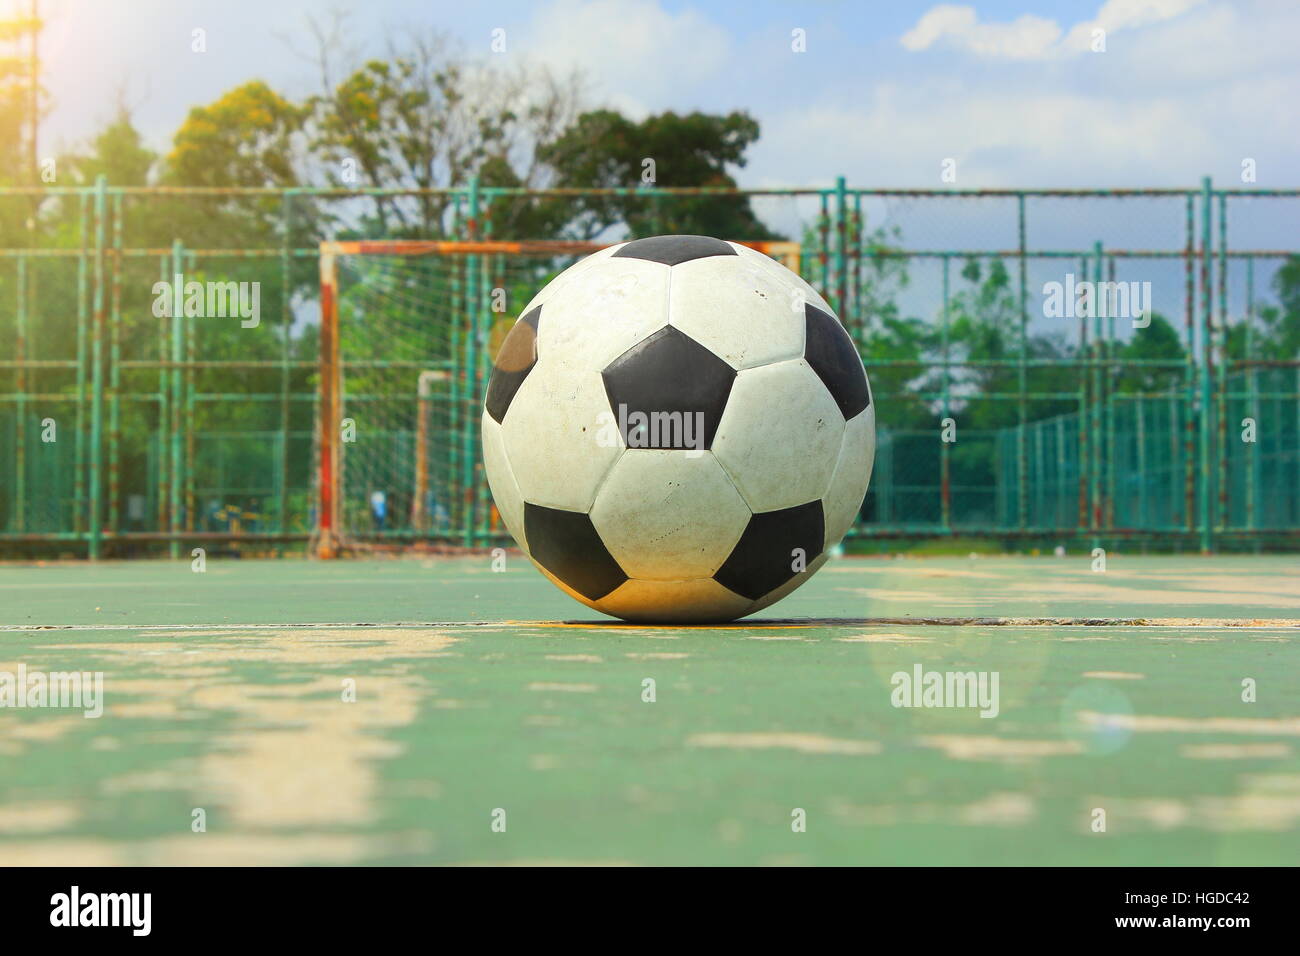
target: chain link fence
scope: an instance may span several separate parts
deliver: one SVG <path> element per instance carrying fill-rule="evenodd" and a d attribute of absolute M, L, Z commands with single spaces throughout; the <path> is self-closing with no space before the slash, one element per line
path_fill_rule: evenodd
<path fill-rule="evenodd" d="M 1294 232 L 1300 190 L 1161 189 L 1157 190 L 863 190 L 839 181 L 831 187 L 751 190 L 519 190 L 470 187 L 422 191 L 117 187 L 0 189 L 0 520 L 0 552 L 102 556 L 181 551 L 195 544 L 281 550 L 300 547 L 319 529 L 321 242 L 377 239 L 476 241 L 525 239 L 560 206 L 628 224 L 564 238 L 600 243 L 675 228 L 711 204 L 749 204 L 767 235 L 726 237 L 796 242 L 799 269 L 835 306 L 865 356 L 877 403 L 879 450 L 857 540 L 981 536 L 1005 545 L 1132 541 L 1200 550 L 1287 545 L 1300 533 L 1300 260 Z M 473 275 L 517 285 L 546 280 L 526 257 L 465 253 L 455 263 L 355 257 L 339 266 L 341 332 L 356 357 L 346 387 L 354 408 L 369 400 L 386 421 L 375 448 L 351 448 L 344 515 L 354 527 L 399 540 L 489 544 L 502 534 L 482 482 L 473 428 L 499 311 L 464 285 Z M 416 354 L 388 355 L 392 328 L 422 329 Z M 388 498 L 379 528 L 370 498 L 377 489 Z M 403 235 L 401 221 L 421 221 L 420 235 Z"/>

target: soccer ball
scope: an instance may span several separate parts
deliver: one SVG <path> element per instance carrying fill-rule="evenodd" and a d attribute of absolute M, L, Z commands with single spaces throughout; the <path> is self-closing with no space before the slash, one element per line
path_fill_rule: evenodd
<path fill-rule="evenodd" d="M 866 373 L 852 340 L 823 298 L 809 284 L 767 256 L 739 244 L 698 236 L 664 236 L 627 242 L 601 250 L 563 272 L 536 294 L 501 344 L 488 385 L 481 428 L 486 472 L 499 513 L 523 551 L 559 588 L 590 607 L 627 620 L 650 622 L 715 622 L 735 619 L 765 608 L 796 589 L 820 567 L 851 525 L 866 493 L 875 451 L 875 414 Z"/>

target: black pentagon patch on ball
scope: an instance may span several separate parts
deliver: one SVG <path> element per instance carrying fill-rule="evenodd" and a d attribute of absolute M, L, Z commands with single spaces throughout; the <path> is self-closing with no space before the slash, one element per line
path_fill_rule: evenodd
<path fill-rule="evenodd" d="M 604 597 L 625 582 L 628 578 L 601 540 L 588 514 L 549 508 L 526 502 L 524 508 L 524 534 L 531 557 L 567 586 L 593 601 Z"/>
<path fill-rule="evenodd" d="M 804 569 L 822 552 L 824 540 L 824 520 L 821 500 L 776 511 L 754 514 L 732 552 L 714 576 L 715 580 L 733 592 L 757 601 L 795 576 L 796 549 L 802 549 Z"/>
<path fill-rule="evenodd" d="M 839 407 L 846 420 L 853 418 L 871 404 L 866 376 L 861 359 L 849 333 L 834 316 L 810 304 L 805 304 L 805 359 L 823 382 Z"/>
<path fill-rule="evenodd" d="M 498 423 L 502 423 L 514 396 L 537 361 L 536 339 L 542 306 L 537 306 L 517 321 L 505 338 L 494 360 L 485 400 L 485 407 L 489 415 Z"/>
<path fill-rule="evenodd" d="M 625 444 L 632 448 L 710 448 L 727 402 L 736 373 L 724 360 L 673 326 L 665 326 L 623 353 L 602 371 L 606 393 Z"/>
<path fill-rule="evenodd" d="M 692 235 L 669 235 L 636 240 L 628 243 L 614 253 L 612 257 L 638 258 L 671 266 L 697 259 L 723 255 L 737 255 L 736 250 L 724 241 L 709 237 Z"/>

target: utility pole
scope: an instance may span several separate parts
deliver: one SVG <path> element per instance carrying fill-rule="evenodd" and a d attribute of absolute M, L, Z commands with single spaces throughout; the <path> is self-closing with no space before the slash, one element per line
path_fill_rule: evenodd
<path fill-rule="evenodd" d="M 28 25 L 29 43 L 29 60 L 28 64 L 29 80 L 29 164 L 32 186 L 39 186 L 41 182 L 38 155 L 39 73 L 38 46 L 39 22 L 38 0 L 30 0 L 30 21 Z M 37 217 L 42 197 L 38 194 L 33 194 L 28 223 L 29 247 L 35 247 Z"/>
<path fill-rule="evenodd" d="M 38 0 L 31 0 L 31 8 L 29 42 L 29 51 L 30 109 L 29 114 L 30 130 L 29 139 L 30 165 L 34 185 L 39 179 L 37 140 L 38 128 L 39 91 L 38 39 L 39 27 Z"/>

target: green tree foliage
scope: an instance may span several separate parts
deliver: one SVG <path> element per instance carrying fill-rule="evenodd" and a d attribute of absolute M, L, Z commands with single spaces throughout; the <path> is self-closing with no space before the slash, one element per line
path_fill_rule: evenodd
<path fill-rule="evenodd" d="M 1265 319 L 1262 340 L 1262 344 L 1279 358 L 1300 358 L 1300 256 L 1291 255 L 1274 277 L 1272 285 L 1278 299 L 1279 306 L 1274 313 Z"/>
<path fill-rule="evenodd" d="M 210 104 L 193 108 L 173 138 L 172 148 L 163 161 L 160 179 L 163 184 L 208 187 L 274 188 L 300 185 L 301 137 L 307 110 L 291 102 L 260 81 L 250 81 L 226 93 Z M 156 238 L 164 245 L 181 236 L 190 247 L 276 247 L 283 238 L 283 199 L 278 195 L 235 195 L 206 197 L 185 197 L 157 200 L 154 219 L 164 232 Z M 304 202 L 294 208 L 301 218 L 312 219 Z"/>
<path fill-rule="evenodd" d="M 863 274 L 855 311 L 856 327 L 852 329 L 864 360 L 870 369 L 873 392 L 889 396 L 888 424 L 894 429 L 920 429 L 930 427 L 934 419 L 931 404 L 920 393 L 937 386 L 939 375 L 925 371 L 924 362 L 941 354 L 939 332 L 934 326 L 915 316 L 903 316 L 897 297 L 911 285 L 906 259 L 887 254 L 896 251 L 901 235 L 896 229 L 878 230 L 866 239 L 864 246 Z M 810 246 L 816 242 L 815 234 L 809 229 L 803 237 L 804 244 Z"/>
<path fill-rule="evenodd" d="M 42 30 L 43 22 L 23 15 L 0 20 L 0 183 L 29 184 L 38 178 L 29 158 L 31 148 L 32 110 L 35 105 L 39 115 L 43 115 L 43 91 L 38 84 L 39 64 L 31 56 L 31 46 Z"/>
<path fill-rule="evenodd" d="M 0 185 L 34 185 L 40 182 L 33 139 L 36 123 L 45 113 L 45 93 L 39 82 L 40 64 L 33 49 L 43 28 L 43 22 L 31 16 L 16 15 L 0 20 Z M 19 202 L 8 202 L 0 205 L 0 237 L 14 237 L 15 244 L 25 244 L 32 240 L 41 205 L 40 197 L 31 197 Z"/>
<path fill-rule="evenodd" d="M 308 106 L 293 103 L 261 81 L 250 81 L 226 93 L 212 103 L 192 109 L 173 139 L 172 149 L 163 161 L 161 178 L 164 184 L 211 187 L 278 188 L 301 185 Z M 150 201 L 156 208 L 153 221 L 167 231 L 157 236 L 158 245 L 168 246 L 173 238 L 182 238 L 188 248 L 263 248 L 311 246 L 323 235 L 316 206 L 306 199 L 281 195 L 234 195 L 214 197 L 169 197 Z M 278 257 L 242 258 L 213 255 L 186 267 L 186 280 L 257 282 L 264 323 L 251 330 L 230 319 L 202 319 L 195 328 L 201 355 L 208 360 L 274 360 L 283 353 L 284 322 L 290 320 L 293 295 L 313 293 L 318 280 L 313 269 L 292 260 L 287 284 L 283 281 Z M 212 369 L 201 373 L 201 388 L 215 392 L 249 390 L 263 394 L 279 386 L 273 375 L 245 373 L 243 383 L 232 373 Z M 236 413 L 269 426 L 265 409 L 252 406 Z M 315 351 L 311 339 L 291 343 L 291 358 Z M 304 373 L 294 373 L 301 386 L 307 385 Z M 201 410 L 205 415 L 218 413 L 210 406 Z M 230 408 L 218 410 L 229 419 Z"/>
<path fill-rule="evenodd" d="M 82 154 L 73 153 L 61 158 L 59 165 L 76 185 L 93 185 L 99 175 L 104 175 L 110 184 L 120 186 L 142 186 L 147 184 L 158 158 L 156 153 L 145 146 L 141 135 L 134 125 L 129 111 L 122 105 L 113 120 L 92 139 L 89 152 Z"/>
<path fill-rule="evenodd" d="M 1179 386 L 1185 381 L 1185 373 L 1182 366 L 1186 359 L 1186 351 L 1174 326 L 1160 313 L 1152 313 L 1149 327 L 1134 330 L 1132 337 L 1118 349 L 1116 357 L 1122 362 L 1139 361 L 1176 361 L 1180 365 L 1173 367 L 1140 366 L 1136 365 L 1121 366 L 1115 386 L 1117 391 L 1124 393 L 1160 393 Z"/>
<path fill-rule="evenodd" d="M 972 429 L 996 429 L 1020 422 L 1018 402 L 990 399 L 985 396 L 1018 392 L 1020 371 L 1016 363 L 1022 348 L 1022 320 L 1026 329 L 1023 339 L 1024 352 L 1027 359 L 1066 359 L 1073 354 L 1063 335 L 1028 334 L 1026 316 L 1022 318 L 1018 292 L 1005 263 L 998 258 L 989 263 L 970 258 L 962 268 L 961 277 L 968 283 L 953 294 L 949 308 L 952 357 L 983 364 L 954 373 L 954 393 L 959 396 L 963 422 Z M 1075 386 L 1073 381 L 1064 381 L 1059 369 L 1028 366 L 1025 371 L 1027 393 L 1061 393 Z M 1054 399 L 1028 399 L 1027 418 L 1033 420 L 1073 410 L 1070 401 Z"/>
<path fill-rule="evenodd" d="M 654 197 L 653 186 L 735 188 L 736 184 L 727 167 L 744 167 L 746 150 L 759 138 L 759 124 L 745 112 L 714 115 L 695 112 L 683 116 L 670 111 L 635 122 L 610 109 L 583 113 L 568 131 L 541 151 L 542 159 L 556 170 L 556 186 L 645 190 L 645 195 L 600 197 L 568 200 L 575 212 L 565 227 L 571 235 L 589 239 L 622 222 L 633 236 L 676 233 L 712 235 L 736 239 L 779 239 L 755 216 L 747 196 L 703 196 L 664 200 Z M 653 162 L 654 183 L 643 180 Z"/>
<path fill-rule="evenodd" d="M 306 110 L 287 100 L 259 80 L 246 83 L 228 92 L 211 104 L 193 108 L 173 139 L 173 147 L 166 160 L 165 182 L 178 185 L 201 186 L 285 187 L 299 185 L 299 178 L 294 166 L 296 152 L 294 137 L 302 128 Z"/>
<path fill-rule="evenodd" d="M 476 174 L 483 185 L 530 187 L 546 186 L 552 173 L 539 159 L 539 149 L 555 140 L 573 121 L 582 94 L 577 76 L 562 77 L 542 66 L 499 67 L 453 55 L 446 36 L 413 34 L 391 38 L 387 58 L 366 61 L 332 83 L 334 53 L 326 42 L 320 55 L 325 79 L 323 91 L 306 102 L 310 120 L 309 154 L 330 183 L 344 188 L 431 189 L 466 186 Z M 362 228 L 369 236 L 439 238 L 455 233 L 451 196 L 433 194 L 422 196 L 377 196 Z M 491 212 L 493 237 L 545 238 L 553 234 L 557 223 L 533 215 L 531 200 L 500 201 Z"/>
<path fill-rule="evenodd" d="M 324 164 L 329 181 L 342 187 L 405 188 L 427 189 L 463 185 L 484 160 L 489 149 L 501 141 L 511 117 L 508 111 L 493 109 L 466 96 L 461 67 L 454 63 L 436 64 L 428 58 L 400 56 L 392 61 L 370 60 L 327 93 L 309 100 L 313 121 L 311 148 Z M 429 196 L 412 199 L 404 197 L 377 197 L 375 216 L 382 236 L 440 237 L 445 234 L 448 197 Z"/>
<path fill-rule="evenodd" d="M 1272 278 L 1271 287 L 1277 298 L 1276 304 L 1257 304 L 1255 315 L 1251 324 L 1248 349 L 1245 321 L 1237 322 L 1230 326 L 1227 334 L 1226 349 L 1229 359 L 1270 358 L 1286 360 L 1300 358 L 1300 256 L 1293 255 L 1288 257 Z"/>

